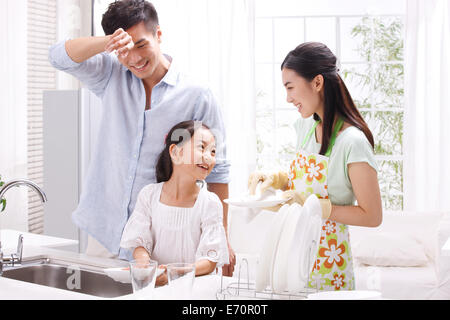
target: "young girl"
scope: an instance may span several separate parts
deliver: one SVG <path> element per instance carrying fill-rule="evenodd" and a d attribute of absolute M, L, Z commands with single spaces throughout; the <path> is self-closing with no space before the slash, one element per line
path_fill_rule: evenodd
<path fill-rule="evenodd" d="M 197 181 L 205 179 L 212 170 L 216 162 L 215 157 L 215 139 L 208 127 L 200 122 L 190 120 L 178 124 L 170 130 L 165 140 L 165 147 L 159 157 L 156 167 L 157 184 L 148 184 L 140 191 L 135 208 L 125 227 L 121 241 L 121 247 L 132 250 L 134 259 L 149 258 L 158 261 L 159 266 L 165 268 L 165 264 L 178 262 L 195 263 L 196 276 L 211 273 L 215 268 L 228 263 L 229 259 L 225 231 L 223 225 L 223 213 L 221 201 L 215 194 L 202 187 L 198 186 Z M 156 281 L 157 286 L 167 283 L 167 277 L 165 272 Z"/>

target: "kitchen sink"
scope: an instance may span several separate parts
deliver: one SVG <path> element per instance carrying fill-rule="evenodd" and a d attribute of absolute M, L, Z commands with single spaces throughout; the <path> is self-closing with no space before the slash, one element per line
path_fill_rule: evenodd
<path fill-rule="evenodd" d="M 117 282 L 105 274 L 102 267 L 79 263 L 61 259 L 45 258 L 39 258 L 22 262 L 22 265 L 4 270 L 2 277 L 7 278 L 71 291 L 106 298 L 112 298 L 133 293 L 132 287 L 130 283 Z"/>

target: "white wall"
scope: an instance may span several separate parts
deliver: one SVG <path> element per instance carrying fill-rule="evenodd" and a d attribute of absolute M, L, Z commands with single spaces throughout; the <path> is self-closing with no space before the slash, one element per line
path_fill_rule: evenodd
<path fill-rule="evenodd" d="M 58 24 L 57 37 L 58 41 L 74 38 L 90 36 L 91 34 L 91 0 L 58 0 Z M 80 88 L 80 82 L 72 76 L 60 71 L 57 71 L 57 88 L 61 90 L 75 90 Z"/>

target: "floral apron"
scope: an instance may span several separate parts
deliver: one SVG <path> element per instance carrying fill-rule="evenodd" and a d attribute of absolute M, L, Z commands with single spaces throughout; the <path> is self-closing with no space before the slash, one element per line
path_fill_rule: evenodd
<path fill-rule="evenodd" d="M 326 291 L 343 290 L 354 290 L 355 286 L 353 267 L 349 238 L 348 226 L 331 220 L 325 220 L 322 225 L 320 242 L 314 265 L 308 284 L 309 288 L 315 288 Z M 327 152 L 323 155 L 310 152 L 303 149 L 315 131 L 318 121 L 313 126 L 304 139 L 295 159 L 290 165 L 288 189 L 299 190 L 307 197 L 311 194 L 315 194 L 319 198 L 328 199 L 327 183 L 329 158 L 336 139 L 337 133 L 342 128 L 343 122 L 340 118 L 336 124 Z"/>

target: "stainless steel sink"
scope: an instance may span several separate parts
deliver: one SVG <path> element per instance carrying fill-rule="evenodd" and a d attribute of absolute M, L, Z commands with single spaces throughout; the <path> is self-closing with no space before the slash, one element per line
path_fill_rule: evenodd
<path fill-rule="evenodd" d="M 123 283 L 115 281 L 104 273 L 102 268 L 94 266 L 60 259 L 46 258 L 33 259 L 35 260 L 24 261 L 21 266 L 8 269 L 3 272 L 3 277 L 51 287 L 107 298 L 112 298 L 133 293 L 131 284 Z"/>

